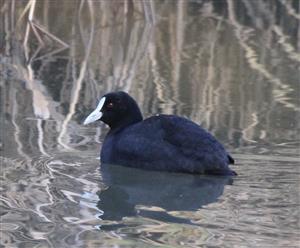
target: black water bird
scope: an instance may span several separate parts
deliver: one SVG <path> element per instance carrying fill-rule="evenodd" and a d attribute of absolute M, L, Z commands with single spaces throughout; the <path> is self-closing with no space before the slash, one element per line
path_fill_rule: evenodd
<path fill-rule="evenodd" d="M 157 115 L 143 120 L 141 112 L 135 100 L 129 94 L 121 92 L 112 92 L 103 96 L 95 110 L 85 119 L 84 124 L 88 124 L 98 120 L 100 120 L 108 125 L 110 129 L 103 143 L 101 153 L 101 162 L 107 164 L 114 164 L 150 170 L 188 173 L 232 176 L 237 174 L 229 168 L 229 164 L 233 164 L 234 160 L 226 151 L 222 145 L 211 134 L 195 123 L 187 119 L 173 115 Z"/>

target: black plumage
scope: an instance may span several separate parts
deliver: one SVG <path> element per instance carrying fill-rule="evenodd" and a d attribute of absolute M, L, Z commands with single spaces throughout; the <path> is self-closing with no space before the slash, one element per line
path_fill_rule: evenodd
<path fill-rule="evenodd" d="M 236 175 L 236 173 L 229 168 L 229 164 L 234 164 L 233 158 L 228 154 L 224 148 L 211 134 L 195 123 L 187 119 L 173 115 L 161 115 L 153 116 L 144 120 L 139 108 L 134 99 L 124 92 L 113 92 L 103 96 L 103 106 L 101 106 L 101 116 L 100 120 L 108 124 L 111 128 L 106 137 L 103 144 L 101 154 L 101 163 L 116 164 L 132 167 L 153 170 L 199 174 L 222 175 Z"/>

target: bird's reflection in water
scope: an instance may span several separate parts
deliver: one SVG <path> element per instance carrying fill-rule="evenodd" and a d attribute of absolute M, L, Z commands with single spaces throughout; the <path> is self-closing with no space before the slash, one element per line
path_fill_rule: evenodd
<path fill-rule="evenodd" d="M 104 213 L 101 217 L 102 220 L 116 221 L 120 220 L 124 217 L 135 216 L 141 216 L 166 222 L 177 223 L 191 223 L 189 219 L 177 217 L 168 214 L 169 211 L 195 211 L 203 206 L 217 201 L 224 191 L 224 186 L 233 183 L 232 177 L 217 177 L 197 175 L 173 173 L 153 171 L 148 171 L 121 166 L 102 164 L 101 171 L 103 182 L 108 186 L 106 190 L 99 192 L 99 201 L 97 205 Z M 137 205 L 149 207 L 148 208 L 137 211 L 136 207 Z M 102 226 L 101 229 L 109 229 L 109 226 Z M 150 207 L 156 207 L 155 211 L 152 211 Z M 157 212 L 157 207 L 163 209 Z"/>

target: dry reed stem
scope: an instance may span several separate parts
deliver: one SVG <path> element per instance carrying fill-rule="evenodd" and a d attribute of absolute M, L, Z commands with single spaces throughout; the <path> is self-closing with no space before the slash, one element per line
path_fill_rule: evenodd
<path fill-rule="evenodd" d="M 27 11 L 28 11 L 32 4 L 32 1 L 29 1 L 24 9 L 21 14 L 17 21 L 16 26 L 18 27 L 19 26 L 21 21 L 25 15 Z"/>
<path fill-rule="evenodd" d="M 93 42 L 94 32 L 95 22 L 94 15 L 93 4 L 91 0 L 87 0 L 90 14 L 91 24 L 90 28 L 91 32 L 90 31 L 90 36 L 87 47 L 86 46 L 85 56 L 81 64 L 79 76 L 76 81 L 74 87 L 72 91 L 72 95 L 71 97 L 69 110 L 62 124 L 61 129 L 61 130 L 57 139 L 58 143 L 67 149 L 70 149 L 70 147 L 64 143 L 63 139 L 67 131 L 67 126 L 75 112 L 75 108 L 77 103 L 79 99 L 79 95 L 82 85 L 83 80 L 85 75 L 88 59 L 90 54 Z"/>
<path fill-rule="evenodd" d="M 41 31 L 54 40 L 63 46 L 63 47 L 68 48 L 69 46 L 69 45 L 54 35 L 49 32 L 42 26 L 34 22 L 31 23 Z"/>
<path fill-rule="evenodd" d="M 24 40 L 23 44 L 24 48 L 25 57 L 28 62 L 29 58 L 29 52 L 28 41 L 30 30 L 30 23 L 33 19 L 34 12 L 36 3 L 36 0 L 32 0 L 29 2 L 30 4 L 28 18 L 28 22 L 26 28 L 25 37 L 24 35 Z"/>

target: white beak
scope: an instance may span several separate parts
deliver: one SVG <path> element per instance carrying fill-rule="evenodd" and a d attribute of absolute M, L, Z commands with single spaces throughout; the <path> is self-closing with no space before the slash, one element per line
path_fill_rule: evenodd
<path fill-rule="evenodd" d="M 96 109 L 84 120 L 83 124 L 86 125 L 98 120 L 102 117 L 103 113 L 102 114 L 101 110 L 104 105 L 106 98 L 104 97 L 102 97 Z"/>

